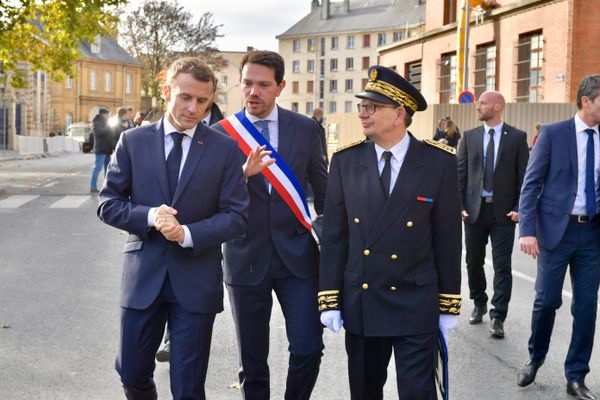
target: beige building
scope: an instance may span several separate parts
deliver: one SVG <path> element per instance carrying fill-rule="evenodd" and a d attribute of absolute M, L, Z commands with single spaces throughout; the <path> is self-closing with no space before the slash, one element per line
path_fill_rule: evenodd
<path fill-rule="evenodd" d="M 366 70 L 370 66 L 378 63 L 377 48 L 413 37 L 424 30 L 425 8 L 425 0 L 346 0 L 335 2 L 327 0 L 312 0 L 310 13 L 285 32 L 277 37 L 279 41 L 279 52 L 285 60 L 285 72 L 286 86 L 278 101 L 281 106 L 310 116 L 316 107 L 324 108 L 326 117 L 335 114 L 353 112 L 356 102 L 354 95 L 366 85 Z"/>
<path fill-rule="evenodd" d="M 241 110 L 243 106 L 240 82 L 240 64 L 242 59 L 246 52 L 223 51 L 219 53 L 225 61 L 225 66 L 220 70 L 215 72 L 218 80 L 217 94 L 217 98 L 216 102 L 222 112 L 226 117 Z"/>

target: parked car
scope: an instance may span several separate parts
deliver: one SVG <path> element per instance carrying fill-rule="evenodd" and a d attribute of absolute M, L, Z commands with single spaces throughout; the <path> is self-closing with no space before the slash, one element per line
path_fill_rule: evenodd
<path fill-rule="evenodd" d="M 68 126 L 66 132 L 66 136 L 76 140 L 81 143 L 81 146 L 84 153 L 90 152 L 93 146 L 93 142 L 92 129 L 90 125 L 85 123 L 76 123 Z"/>

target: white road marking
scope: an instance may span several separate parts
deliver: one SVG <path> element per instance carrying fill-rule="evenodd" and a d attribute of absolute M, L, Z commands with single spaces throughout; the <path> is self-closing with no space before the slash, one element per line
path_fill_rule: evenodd
<path fill-rule="evenodd" d="M 9 209 L 17 208 L 39 197 L 38 195 L 15 195 L 0 201 L 0 208 L 11 208 Z"/>
<path fill-rule="evenodd" d="M 89 195 L 68 195 L 60 199 L 51 205 L 50 204 L 50 208 L 77 208 L 87 201 L 90 197 Z"/>
<path fill-rule="evenodd" d="M 54 182 L 50 182 L 42 186 L 46 188 L 51 187 L 57 184 L 58 182 L 56 181 L 52 181 Z"/>

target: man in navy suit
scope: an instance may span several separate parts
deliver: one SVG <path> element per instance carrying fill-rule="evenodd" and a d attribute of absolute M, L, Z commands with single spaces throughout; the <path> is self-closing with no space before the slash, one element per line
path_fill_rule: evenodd
<path fill-rule="evenodd" d="M 301 224 L 283 198 L 260 173 L 266 167 L 272 164 L 274 160 L 263 161 L 263 157 L 269 153 L 264 146 L 252 149 L 244 166 L 244 174 L 248 179 L 247 185 L 250 197 L 250 205 L 247 235 L 243 238 L 229 241 L 224 245 L 224 275 L 236 328 L 240 360 L 239 377 L 244 400 L 264 400 L 270 398 L 269 369 L 267 362 L 269 347 L 269 325 L 272 306 L 272 291 L 276 294 L 284 314 L 290 354 L 285 399 L 309 399 L 317 378 L 322 352 L 322 332 L 317 305 L 318 247 L 309 230 Z M 278 53 L 267 51 L 254 51 L 245 55 L 241 63 L 241 83 L 246 117 L 262 134 L 287 165 L 304 192 L 310 182 L 314 191 L 314 206 L 317 214 L 322 214 L 327 182 L 326 167 L 316 121 L 277 106 L 275 101 L 285 86 L 284 75 L 284 61 Z"/>
<path fill-rule="evenodd" d="M 128 399 L 157 399 L 153 377 L 155 353 L 160 344 L 166 320 L 170 328 L 171 346 L 171 391 L 174 399 L 205 399 L 204 386 L 208 362 L 212 330 L 215 314 L 223 310 L 221 243 L 244 235 L 247 219 L 248 197 L 236 141 L 200 123 L 212 92 L 211 71 L 197 58 L 186 58 L 175 61 L 169 68 L 163 94 L 168 106 L 166 115 L 156 123 L 129 130 L 122 134 L 100 195 L 98 214 L 102 221 L 129 233 L 124 249 L 124 264 L 121 295 L 121 333 L 116 366 Z"/>
<path fill-rule="evenodd" d="M 600 223 L 598 202 L 599 196 L 600 144 L 598 137 L 598 125 L 600 121 L 600 75 L 589 75 L 582 80 L 577 91 L 577 105 L 579 110 L 573 118 L 543 126 L 532 152 L 522 188 L 519 211 L 520 219 L 520 247 L 523 252 L 537 259 L 536 295 L 532 315 L 532 330 L 529 342 L 529 360 L 518 372 L 518 384 L 523 387 L 532 383 L 548 352 L 556 311 L 561 306 L 562 300 L 561 296 L 565 274 L 569 265 L 573 296 L 571 311 L 574 320 L 571 341 L 564 366 L 567 383 L 567 392 L 579 399 L 592 399 L 596 398 L 586 386 L 584 380 L 589 371 L 589 362 L 593 346 L 600 276 Z"/>

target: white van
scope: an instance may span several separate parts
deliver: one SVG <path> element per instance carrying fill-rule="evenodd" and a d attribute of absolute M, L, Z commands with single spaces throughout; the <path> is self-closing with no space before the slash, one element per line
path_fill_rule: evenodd
<path fill-rule="evenodd" d="M 66 132 L 66 136 L 71 138 L 77 141 L 82 144 L 83 151 L 87 153 L 92 149 L 90 145 L 91 141 L 92 129 L 90 125 L 85 123 L 76 123 L 68 126 Z"/>

